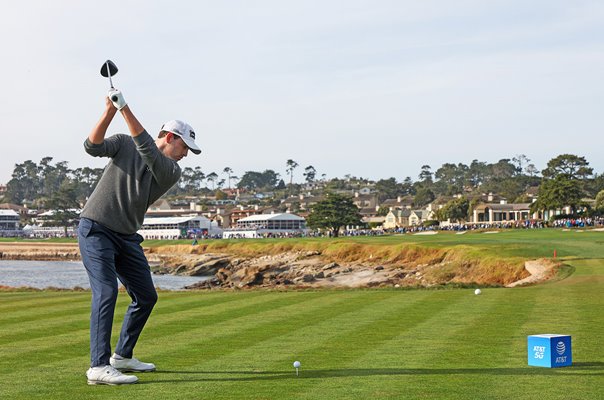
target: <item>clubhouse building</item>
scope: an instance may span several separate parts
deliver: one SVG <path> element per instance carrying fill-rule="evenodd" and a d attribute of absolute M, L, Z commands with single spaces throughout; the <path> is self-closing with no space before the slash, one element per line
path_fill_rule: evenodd
<path fill-rule="evenodd" d="M 277 214 L 262 214 L 249 216 L 238 220 L 234 228 L 224 230 L 223 234 L 223 238 L 253 238 L 276 237 L 294 234 L 298 234 L 307 232 L 305 219 L 294 214 L 288 213 L 281 213 Z"/>
<path fill-rule="evenodd" d="M 210 235 L 222 234 L 222 230 L 218 227 L 216 223 L 203 216 L 179 216 L 177 217 L 145 217 L 143 224 L 138 233 L 146 239 L 173 239 L 199 237 Z"/>

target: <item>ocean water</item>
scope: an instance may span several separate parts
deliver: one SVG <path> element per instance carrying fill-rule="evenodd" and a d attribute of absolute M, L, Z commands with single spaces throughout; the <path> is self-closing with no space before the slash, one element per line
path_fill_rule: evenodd
<path fill-rule="evenodd" d="M 33 261 L 11 260 L 0 260 L 0 286 L 21 287 L 29 287 L 41 289 L 52 287 L 56 288 L 71 289 L 78 287 L 87 289 L 90 288 L 87 274 L 82 263 L 78 261 Z M 155 286 L 164 290 L 183 290 L 185 286 L 208 279 L 208 277 L 198 277 L 167 275 L 152 275 Z"/>

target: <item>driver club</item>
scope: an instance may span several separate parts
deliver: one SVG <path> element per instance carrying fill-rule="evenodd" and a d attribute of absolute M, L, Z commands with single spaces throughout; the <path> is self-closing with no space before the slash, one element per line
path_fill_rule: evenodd
<path fill-rule="evenodd" d="M 110 60 L 106 60 L 108 61 L 104 62 L 101 68 L 100 72 L 103 77 L 105 77 L 109 78 L 110 86 L 111 89 L 115 89 L 114 88 L 111 77 L 116 74 L 117 74 L 118 70 L 117 66 Z M 115 101 L 117 99 L 111 99 Z"/>

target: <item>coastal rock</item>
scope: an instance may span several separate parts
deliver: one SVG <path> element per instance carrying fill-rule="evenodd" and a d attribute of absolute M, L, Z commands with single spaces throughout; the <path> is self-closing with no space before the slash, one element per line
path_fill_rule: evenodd
<path fill-rule="evenodd" d="M 466 260 L 458 265 L 438 254 L 433 262 L 416 264 L 408 260 L 402 261 L 391 261 L 375 257 L 353 261 L 343 261 L 326 256 L 318 251 L 284 251 L 279 253 L 255 255 L 251 252 L 242 254 L 208 253 L 199 254 L 204 250 L 199 247 L 183 246 L 174 245 L 145 249 L 153 273 L 199 276 L 207 276 L 212 278 L 190 287 L 206 289 L 240 289 L 289 287 L 304 288 L 337 287 L 360 287 L 431 286 L 449 283 L 473 283 L 478 275 L 472 275 L 472 270 L 476 264 Z M 19 243 L 0 243 L 0 251 L 4 259 L 31 260 L 60 260 L 79 259 L 79 250 L 77 244 Z M 510 269 L 510 276 L 503 276 L 498 272 L 492 276 L 479 276 L 478 284 L 503 285 L 524 278 L 529 274 Z"/>
<path fill-rule="evenodd" d="M 332 269 L 339 267 L 340 266 L 336 263 L 334 261 L 323 266 L 322 269 L 324 271 Z"/>

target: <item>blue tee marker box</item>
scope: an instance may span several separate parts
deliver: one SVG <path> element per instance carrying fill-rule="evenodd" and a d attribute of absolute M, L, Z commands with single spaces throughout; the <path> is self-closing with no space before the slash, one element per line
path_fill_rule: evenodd
<path fill-rule="evenodd" d="M 572 364 L 571 339 L 570 335 L 547 334 L 541 334 L 539 335 L 532 335 L 528 336 L 528 365 L 533 366 L 552 368 L 568 366 Z"/>

